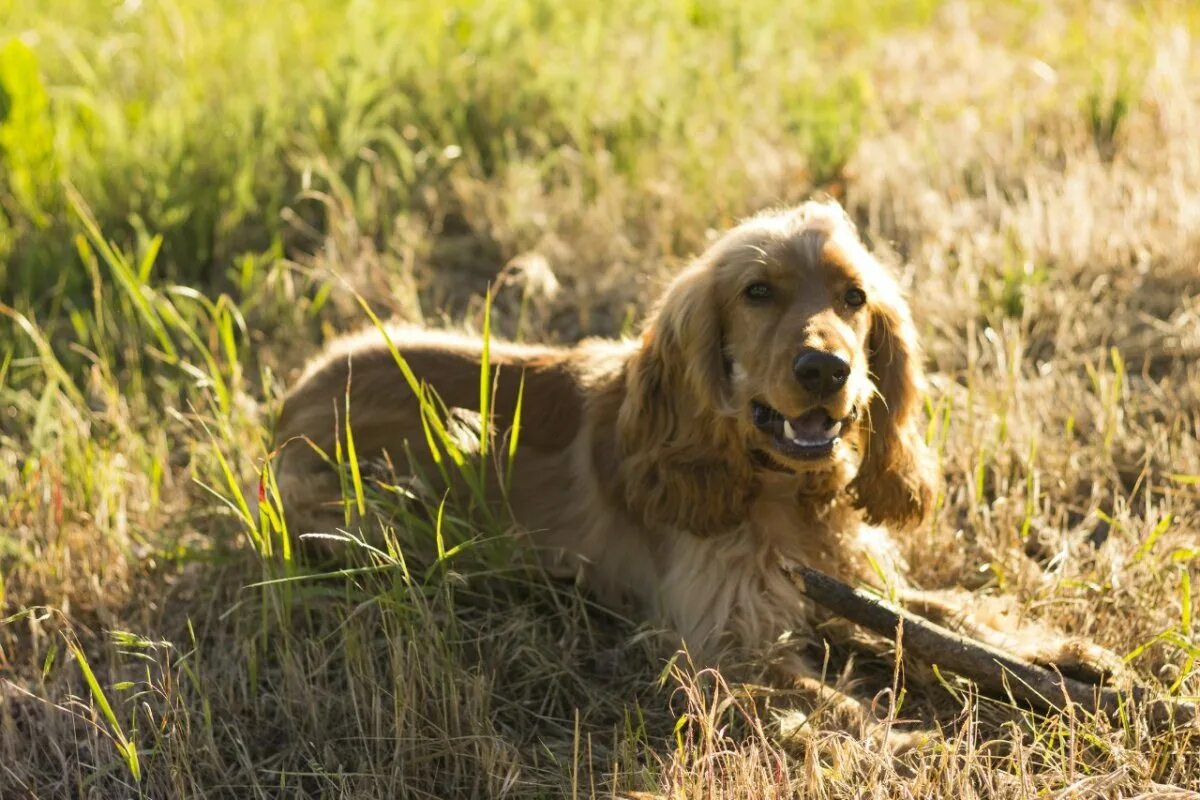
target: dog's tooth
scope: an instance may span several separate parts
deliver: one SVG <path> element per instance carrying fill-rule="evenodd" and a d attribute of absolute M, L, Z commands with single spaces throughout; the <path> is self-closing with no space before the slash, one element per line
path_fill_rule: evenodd
<path fill-rule="evenodd" d="M 834 424 L 828 431 L 828 437 L 831 439 L 836 437 L 840 434 L 842 427 L 842 423 L 839 421 Z"/>
<path fill-rule="evenodd" d="M 794 430 L 789 420 L 785 419 L 783 423 L 783 431 L 785 438 L 794 440 L 796 438 Z"/>

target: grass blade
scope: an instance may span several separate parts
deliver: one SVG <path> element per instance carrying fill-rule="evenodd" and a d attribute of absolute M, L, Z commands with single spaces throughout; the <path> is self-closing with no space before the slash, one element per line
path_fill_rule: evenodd
<path fill-rule="evenodd" d="M 480 394 L 479 407 L 481 422 L 479 452 L 482 461 L 486 462 L 490 432 L 490 408 L 491 392 L 490 385 L 491 381 L 490 366 L 490 323 L 491 293 L 490 288 L 485 294 L 483 313 L 482 342 L 480 369 Z"/>
<path fill-rule="evenodd" d="M 112 735 L 116 741 L 118 750 L 135 781 L 141 781 L 141 769 L 136 746 L 125 734 L 113 710 L 82 649 L 74 642 L 68 639 L 67 646 L 75 657 L 93 698 L 110 728 Z"/>
<path fill-rule="evenodd" d="M 526 373 L 522 371 L 518 387 L 518 391 L 513 413 L 509 434 L 507 460 L 504 485 L 506 494 L 511 486 L 511 479 L 521 432 L 521 423 Z"/>
<path fill-rule="evenodd" d="M 347 457 L 351 474 L 355 502 L 359 518 L 365 517 L 365 502 L 360 467 L 351 422 L 351 393 L 352 371 L 349 360 L 345 396 L 345 422 Z"/>

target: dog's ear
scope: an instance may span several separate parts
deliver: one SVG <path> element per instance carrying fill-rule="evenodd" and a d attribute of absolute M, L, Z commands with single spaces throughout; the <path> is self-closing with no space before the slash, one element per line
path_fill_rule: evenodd
<path fill-rule="evenodd" d="M 711 265 L 702 260 L 689 267 L 669 287 L 643 335 L 640 350 L 631 361 L 618 420 L 621 454 L 618 479 L 626 506 L 647 528 L 670 527 L 704 536 L 729 530 L 744 520 L 753 487 L 753 469 L 729 407 L 729 378 L 722 349 L 721 321 Z"/>
<path fill-rule="evenodd" d="M 869 369 L 876 391 L 868 410 L 862 463 L 849 489 L 871 523 L 909 527 L 922 521 L 931 508 L 937 492 L 936 478 L 922 430 L 920 404 L 924 381 L 921 350 L 909 309 L 898 288 L 889 279 L 872 289 L 870 297 Z"/>

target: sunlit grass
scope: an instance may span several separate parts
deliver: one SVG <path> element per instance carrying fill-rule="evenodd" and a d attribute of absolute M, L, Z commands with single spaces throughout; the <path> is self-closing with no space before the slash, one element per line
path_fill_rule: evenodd
<path fill-rule="evenodd" d="M 899 762 L 803 719 L 793 742 L 778 736 L 788 697 L 662 660 L 652 635 L 566 581 L 551 581 L 521 556 L 502 497 L 532 419 L 518 418 L 506 441 L 490 424 L 495 370 L 481 369 L 474 449 L 388 337 L 388 316 L 531 341 L 629 333 L 673 268 L 737 216 L 824 190 L 837 196 L 911 289 L 932 372 L 927 433 L 947 480 L 933 521 L 906 541 L 920 579 L 1016 593 L 1032 613 L 1109 644 L 1164 693 L 1197 694 L 1196 567 L 1200 546 L 1200 289 L 1197 10 L 1185 4 L 809 2 L 417 3 L 0 2 L 0 796 L 611 796 L 617 792 L 768 797 L 1128 795 L 1169 783 L 1200 789 L 1194 733 L 1018 712 L 948 678 L 898 687 L 879 708 L 946 728 L 945 741 Z M 420 400 L 425 436 L 408 447 L 432 460 L 434 475 L 414 475 L 409 463 L 359 464 L 351 406 L 327 460 L 345 476 L 340 528 L 315 536 L 284 517 L 269 449 L 277 399 L 301 361 L 334 331 L 368 325 L 382 330 L 404 383 Z M 891 664 L 864 665 L 869 690 L 892 689 Z"/>

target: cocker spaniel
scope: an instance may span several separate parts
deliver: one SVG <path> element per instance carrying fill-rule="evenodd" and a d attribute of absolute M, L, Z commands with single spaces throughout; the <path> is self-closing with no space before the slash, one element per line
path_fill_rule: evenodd
<path fill-rule="evenodd" d="M 489 468 L 496 490 L 548 568 L 576 572 L 602 601 L 628 607 L 679 635 L 700 663 L 714 663 L 734 653 L 771 653 L 771 664 L 794 685 L 865 721 L 859 702 L 824 686 L 800 647 L 780 653 L 780 637 L 808 643 L 839 629 L 785 576 L 780 564 L 803 563 L 853 584 L 874 586 L 928 617 L 1031 661 L 1100 674 L 1121 668 L 1117 657 L 1095 645 L 1018 618 L 1011 604 L 958 590 L 920 591 L 910 586 L 895 537 L 923 522 L 936 497 L 937 483 L 923 434 L 921 349 L 908 307 L 893 276 L 867 251 L 846 214 L 834 203 L 810 202 L 792 209 L 761 213 L 729 231 L 674 278 L 634 340 L 587 340 L 568 348 L 490 342 L 489 363 L 494 394 L 487 431 L 502 443 L 522 394 L 520 438 L 514 465 Z M 391 327 L 337 340 L 309 365 L 282 405 L 276 440 L 287 445 L 276 467 L 281 497 L 293 524 L 320 531 L 341 523 L 338 482 L 313 444 L 332 453 L 349 401 L 358 456 L 416 457 L 432 475 L 421 405 L 393 355 L 394 344 L 415 379 L 433 388 L 445 409 L 479 409 L 481 341 L 453 334 Z M 338 512 L 333 523 L 321 516 L 332 500 Z"/>

